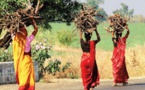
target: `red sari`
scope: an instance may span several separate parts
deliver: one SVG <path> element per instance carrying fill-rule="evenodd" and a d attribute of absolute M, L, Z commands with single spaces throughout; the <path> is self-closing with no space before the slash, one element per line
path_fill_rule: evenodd
<path fill-rule="evenodd" d="M 83 83 L 84 89 L 85 90 L 89 90 L 89 88 L 97 86 L 99 83 L 99 75 L 97 66 L 95 58 L 95 42 L 94 41 L 90 41 L 90 53 L 86 53 L 84 52 L 82 56 L 81 63 L 81 75 Z"/>
<path fill-rule="evenodd" d="M 126 37 L 122 37 L 124 38 L 119 38 L 118 43 L 117 41 L 117 46 L 115 47 L 114 48 L 112 59 L 113 67 L 113 71 L 114 83 L 123 83 L 127 82 L 129 77 L 128 74 L 126 67 L 125 59 L 125 55 L 126 41 Z"/>

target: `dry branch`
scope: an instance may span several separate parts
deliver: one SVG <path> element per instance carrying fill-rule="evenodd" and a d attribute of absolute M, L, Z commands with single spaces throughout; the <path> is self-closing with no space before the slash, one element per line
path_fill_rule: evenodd
<path fill-rule="evenodd" d="M 24 26 L 29 26 L 31 23 L 29 16 L 32 16 L 36 19 L 40 18 L 38 14 L 39 10 L 42 8 L 43 4 L 41 6 L 40 4 L 40 0 L 38 0 L 36 7 L 33 7 L 31 2 L 29 1 L 31 0 L 26 0 L 29 2 L 25 3 L 22 3 L 22 6 L 23 4 L 25 8 L 19 8 L 16 12 L 10 13 L 8 11 L 4 10 L 2 11 L 6 14 L 1 15 L 0 20 L 0 32 L 3 30 L 8 30 L 8 32 L 15 32 L 15 33 L 19 31 L 19 27 Z M 4 42 L 5 44 L 7 40 L 8 42 L 11 40 L 3 39 L 7 37 L 2 37 L 4 38 L 0 39 L 1 42 L 0 43 L 2 43 Z M 1 47 L 2 47 L 3 44 L 1 44 L 0 48 Z M 2 40 L 6 40 L 6 41 L 2 41 Z M 10 37 L 9 39 L 11 39 Z"/>
<path fill-rule="evenodd" d="M 95 7 L 90 7 L 84 4 L 82 7 L 82 10 L 77 14 L 75 19 L 74 22 L 78 30 L 82 30 L 82 31 L 91 33 L 95 30 L 93 29 L 96 29 L 96 25 L 100 24 L 98 23 L 100 22 L 96 20 L 95 16 L 99 16 L 103 17 L 103 16 L 98 14 L 98 11 L 95 10 Z"/>
<path fill-rule="evenodd" d="M 121 16 L 122 15 L 116 14 L 113 15 L 108 18 L 110 26 L 108 28 L 104 28 L 109 32 L 119 33 L 117 34 L 119 34 L 123 32 L 123 30 L 125 30 L 126 25 L 127 27 L 127 23 L 129 19 L 126 18 Z M 112 31 L 109 29 L 112 28 Z"/>
<path fill-rule="evenodd" d="M 9 30 L 14 30 L 15 32 L 20 31 L 17 29 L 21 26 L 26 25 L 26 26 L 30 25 L 30 21 L 29 16 L 34 16 L 34 18 L 39 18 L 38 13 L 39 9 L 42 8 L 43 5 L 40 5 L 40 0 L 38 0 L 37 6 L 36 7 L 32 7 L 32 5 L 30 1 L 31 0 L 26 0 L 29 2 L 27 3 L 26 3 L 21 4 L 25 6 L 25 8 L 23 9 L 21 8 L 19 9 L 15 12 L 10 14 L 8 11 L 4 10 L 5 14 L 3 16 L 0 20 L 0 28 L 1 26 L 4 31 L 5 29 L 9 28 Z"/>

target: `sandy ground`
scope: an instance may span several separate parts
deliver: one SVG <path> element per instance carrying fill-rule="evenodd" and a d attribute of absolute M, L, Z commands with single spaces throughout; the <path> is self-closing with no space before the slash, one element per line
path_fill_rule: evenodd
<path fill-rule="evenodd" d="M 81 90 L 83 88 L 82 84 L 81 79 L 52 79 L 54 80 L 49 80 L 51 81 L 47 83 L 41 82 L 36 82 L 35 89 L 36 90 Z M 17 90 L 18 86 L 17 84 L 1 84 L 0 86 L 0 90 Z"/>
<path fill-rule="evenodd" d="M 48 83 L 40 82 L 36 82 L 35 90 L 83 90 L 82 80 L 80 79 L 54 79 L 50 80 Z M 111 89 L 108 90 L 112 90 L 121 90 L 118 88 L 114 88 L 112 89 L 112 82 L 113 84 L 112 79 L 102 79 L 100 81 L 100 85 L 94 89 L 97 90 L 106 90 L 108 89 L 102 89 L 106 87 L 107 88 L 111 88 Z M 141 82 L 143 83 L 141 84 L 143 88 L 145 85 L 145 77 L 136 77 L 134 78 L 130 78 L 129 80 L 129 84 L 132 84 L 133 86 L 137 85 Z M 18 85 L 16 84 L 1 84 L 0 86 L 0 90 L 18 90 Z M 127 88 L 129 89 L 123 88 L 126 90 L 130 90 L 128 86 Z M 135 90 L 137 89 L 132 89 Z M 138 89 L 141 90 L 143 89 Z"/>

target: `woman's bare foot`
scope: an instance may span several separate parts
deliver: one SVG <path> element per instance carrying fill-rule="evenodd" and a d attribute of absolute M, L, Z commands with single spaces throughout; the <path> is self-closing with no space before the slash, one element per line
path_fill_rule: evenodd
<path fill-rule="evenodd" d="M 115 84 L 114 82 L 112 86 L 117 86 L 116 82 Z"/>
<path fill-rule="evenodd" d="M 93 88 L 90 88 L 90 90 L 93 90 Z"/>
<path fill-rule="evenodd" d="M 127 82 L 125 82 L 124 81 L 123 86 L 125 86 L 129 83 Z"/>

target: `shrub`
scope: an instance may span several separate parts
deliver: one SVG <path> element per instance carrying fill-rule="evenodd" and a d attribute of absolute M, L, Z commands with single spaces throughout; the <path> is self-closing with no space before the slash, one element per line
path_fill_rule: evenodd
<path fill-rule="evenodd" d="M 33 45 L 32 50 L 33 48 L 32 52 L 32 56 L 33 60 L 37 61 L 38 63 L 38 72 L 41 79 L 46 73 L 53 75 L 56 75 L 56 72 L 60 72 L 63 71 L 63 72 L 67 69 L 69 68 L 71 63 L 69 62 L 67 62 L 64 66 L 63 65 L 61 69 L 61 61 L 57 59 L 55 60 L 49 60 L 48 64 L 46 65 L 48 66 L 44 66 L 44 64 L 46 60 L 47 59 L 51 58 L 51 55 L 49 54 L 49 50 L 51 50 L 51 46 L 47 46 L 47 40 L 45 40 L 43 41 L 38 43 L 37 41 L 36 45 Z"/>
<path fill-rule="evenodd" d="M 74 32 L 67 30 L 69 31 L 65 30 L 61 30 L 57 32 L 58 41 L 64 45 L 70 45 L 75 37 L 76 34 Z"/>
<path fill-rule="evenodd" d="M 63 72 L 70 67 L 71 63 L 72 62 L 67 62 L 63 67 L 62 65 L 62 70 Z"/>
<path fill-rule="evenodd" d="M 58 70 L 59 73 L 60 69 L 61 61 L 57 59 L 56 60 L 52 61 L 54 60 L 50 60 L 46 68 L 46 70 L 47 70 L 49 74 L 51 74 L 55 75 Z"/>
<path fill-rule="evenodd" d="M 7 50 L 3 49 L 0 49 L 0 62 L 13 61 L 12 55 L 10 51 L 9 53 L 9 50 L 5 49 Z"/>
<path fill-rule="evenodd" d="M 46 42 L 47 40 L 42 41 L 44 42 L 40 42 L 38 43 L 37 41 L 36 45 L 33 45 L 32 48 L 32 56 L 33 60 L 37 61 L 38 63 L 38 72 L 40 77 L 42 77 L 46 71 L 46 70 L 43 64 L 44 64 L 45 60 L 51 57 L 51 55 L 49 55 L 48 51 L 52 48 L 50 47 L 51 46 L 47 47 Z"/>

